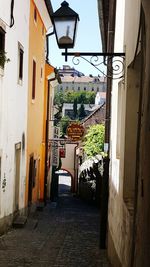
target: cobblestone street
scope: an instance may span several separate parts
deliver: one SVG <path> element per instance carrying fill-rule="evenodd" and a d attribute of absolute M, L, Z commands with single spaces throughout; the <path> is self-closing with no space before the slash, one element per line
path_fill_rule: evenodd
<path fill-rule="evenodd" d="M 64 191 L 59 197 L 58 203 L 50 203 L 45 207 L 43 211 L 36 211 L 34 214 L 30 215 L 24 228 L 20 229 L 12 229 L 6 234 L 0 237 L 0 266 L 5 267 L 9 266 L 14 267 L 32 266 L 41 267 L 104 267 L 109 267 L 105 251 L 100 251 L 98 246 L 99 240 L 99 211 L 94 207 L 86 204 L 76 197 L 73 197 L 70 193 Z"/>

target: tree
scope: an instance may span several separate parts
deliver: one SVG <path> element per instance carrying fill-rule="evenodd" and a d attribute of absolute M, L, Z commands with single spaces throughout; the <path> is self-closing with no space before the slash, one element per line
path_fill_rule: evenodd
<path fill-rule="evenodd" d="M 54 105 L 59 106 L 57 107 L 62 107 L 62 106 L 64 102 L 64 96 L 62 92 L 56 92 L 54 96 Z"/>
<path fill-rule="evenodd" d="M 98 124 L 96 125 L 90 126 L 86 135 L 85 134 L 84 143 L 84 148 L 85 152 L 89 158 L 90 157 L 95 156 L 97 154 L 101 154 L 99 153 L 103 152 L 104 146 L 104 137 L 105 129 L 104 125 L 100 124 Z"/>
<path fill-rule="evenodd" d="M 64 104 L 62 103 L 74 103 L 74 100 L 77 99 L 77 103 L 81 103 L 83 102 L 85 104 L 94 104 L 95 100 L 96 93 L 93 91 L 77 91 L 67 90 L 69 91 L 59 92 L 55 92 L 54 103 L 54 105 L 61 106 Z"/>
<path fill-rule="evenodd" d="M 85 108 L 83 102 L 82 102 L 80 107 L 78 111 L 78 115 L 79 119 L 83 119 L 86 115 Z"/>
<path fill-rule="evenodd" d="M 78 111 L 77 113 L 77 98 L 75 98 L 74 101 L 73 105 L 73 109 L 74 119 L 76 119 Z"/>
<path fill-rule="evenodd" d="M 70 122 L 70 118 L 67 116 L 63 116 L 65 117 L 62 117 L 60 122 L 59 123 L 60 129 L 60 133 L 61 135 L 65 135 L 66 133 L 67 128 Z"/>
<path fill-rule="evenodd" d="M 96 93 L 93 91 L 87 91 L 86 94 L 86 103 L 89 104 L 94 104 L 95 102 Z"/>

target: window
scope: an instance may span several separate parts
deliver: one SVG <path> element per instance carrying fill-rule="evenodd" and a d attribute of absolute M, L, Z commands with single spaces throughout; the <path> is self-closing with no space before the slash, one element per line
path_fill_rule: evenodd
<path fill-rule="evenodd" d="M 1 26 L 0 28 L 0 51 L 5 51 L 5 32 L 2 28 Z"/>
<path fill-rule="evenodd" d="M 84 87 L 84 91 L 86 91 L 86 87 Z"/>
<path fill-rule="evenodd" d="M 24 53 L 22 45 L 19 43 L 18 46 L 18 67 L 19 65 L 18 70 L 18 81 L 19 83 L 22 82 L 23 78 L 23 57 Z"/>
<path fill-rule="evenodd" d="M 41 81 L 43 77 L 43 67 L 41 65 Z"/>
<path fill-rule="evenodd" d="M 80 87 L 78 87 L 78 91 L 80 91 Z"/>
<path fill-rule="evenodd" d="M 97 87 L 97 92 L 99 92 L 99 87 Z"/>
<path fill-rule="evenodd" d="M 94 91 L 94 89 L 93 87 L 91 91 Z"/>
<path fill-rule="evenodd" d="M 134 205 L 135 189 L 136 157 L 137 142 L 138 120 L 140 89 L 141 76 L 140 75 L 142 71 L 140 64 L 142 56 L 140 52 L 134 60 L 134 69 L 131 68 L 133 61 L 132 61 L 130 66 L 128 66 L 127 73 L 126 96 L 125 98 L 125 92 L 122 96 L 122 105 L 124 105 L 124 109 L 122 108 L 124 116 L 121 120 L 122 125 L 121 126 L 121 132 L 124 138 L 124 169 L 123 192 L 123 197 L 128 209 L 131 210 Z M 122 138 L 119 145 L 122 146 L 122 142 Z M 125 99 L 127 101 L 123 101 Z"/>
<path fill-rule="evenodd" d="M 5 32 L 1 26 L 0 28 L 0 67 L 4 68 L 5 60 L 6 56 L 5 55 Z"/>
<path fill-rule="evenodd" d="M 34 11 L 34 22 L 38 23 L 37 22 L 37 11 L 35 6 Z"/>
<path fill-rule="evenodd" d="M 42 35 L 44 38 L 45 28 L 44 30 L 44 25 L 42 25 Z"/>
<path fill-rule="evenodd" d="M 33 68 L 32 81 L 32 99 L 34 100 L 35 99 L 35 95 L 36 83 L 36 63 L 34 59 L 33 61 Z"/>
<path fill-rule="evenodd" d="M 122 97 L 123 85 L 121 80 L 118 84 L 118 98 L 117 113 L 117 130 L 116 145 L 116 158 L 119 159 L 120 157 L 121 141 L 121 136 L 122 122 L 121 124 L 122 120 Z"/>

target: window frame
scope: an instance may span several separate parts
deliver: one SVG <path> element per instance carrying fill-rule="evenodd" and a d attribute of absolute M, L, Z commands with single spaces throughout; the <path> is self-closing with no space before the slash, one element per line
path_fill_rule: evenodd
<path fill-rule="evenodd" d="M 0 22 L 0 33 L 2 38 L 0 38 L 2 41 L 2 49 L 1 46 L 1 42 L 0 45 L 0 50 L 4 56 L 5 58 L 5 41 L 6 37 L 5 36 L 6 32 L 4 26 L 3 28 L 3 24 L 2 26 Z M 2 58 L 2 62 L 0 62 L 0 68 L 1 70 L 0 75 L 2 75 L 3 77 L 4 72 L 3 72 L 5 64 L 4 62 L 3 64 L 3 60 Z M 1 57 L 3 58 L 3 56 Z"/>
<path fill-rule="evenodd" d="M 0 51 L 1 49 L 4 53 L 5 51 L 5 35 L 6 33 L 4 29 L 2 29 L 4 28 L 0 26 L 0 34 L 1 34 L 3 38 L 2 39 L 3 44 L 2 45 L 2 49 L 1 46 L 1 41 L 0 44 Z M 1 40 L 1 39 L 0 38 L 0 40 Z"/>
<path fill-rule="evenodd" d="M 36 6 L 34 6 L 34 10 L 33 15 L 35 25 L 37 25 L 37 21 L 38 15 Z"/>
<path fill-rule="evenodd" d="M 37 66 L 35 58 L 33 58 L 32 63 L 32 101 L 35 101 L 36 93 L 36 77 L 37 68 L 36 64 Z"/>
<path fill-rule="evenodd" d="M 23 75 L 24 67 L 23 69 L 24 63 L 24 48 L 21 44 L 21 43 L 18 42 L 18 82 L 21 86 L 23 82 Z"/>

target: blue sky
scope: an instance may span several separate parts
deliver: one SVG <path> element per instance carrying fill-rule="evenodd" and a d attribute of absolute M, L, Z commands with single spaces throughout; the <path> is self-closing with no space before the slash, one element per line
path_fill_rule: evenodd
<path fill-rule="evenodd" d="M 97 0 L 67 0 L 67 1 L 72 9 L 79 14 L 80 20 L 78 26 L 75 46 L 74 49 L 70 49 L 69 51 L 71 52 L 75 51 L 86 52 L 102 52 L 101 43 L 99 25 L 98 17 Z M 65 51 L 63 49 L 59 49 L 57 45 L 55 35 L 54 35 L 49 38 L 50 48 L 50 57 L 49 55 L 50 62 L 53 66 L 58 68 L 63 66 L 61 65 L 68 65 L 71 67 L 73 67 L 87 75 L 91 74 L 96 75 L 101 74 L 94 67 L 90 66 L 90 64 L 81 60 L 79 65 L 73 65 L 71 57 L 66 63 L 64 57 L 60 54 Z M 51 0 L 54 12 L 60 7 L 63 0 Z"/>

